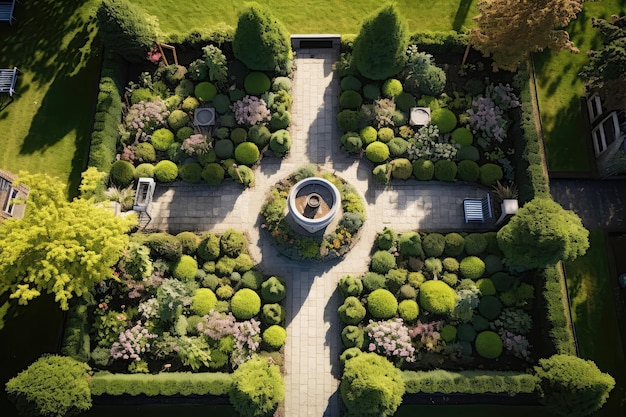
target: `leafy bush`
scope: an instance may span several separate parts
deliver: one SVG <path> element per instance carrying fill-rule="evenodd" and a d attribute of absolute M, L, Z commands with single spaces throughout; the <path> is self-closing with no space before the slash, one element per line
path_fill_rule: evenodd
<path fill-rule="evenodd" d="M 483 331 L 476 336 L 475 344 L 477 353 L 482 357 L 488 359 L 495 359 L 501 355 L 503 347 L 502 341 L 499 335 L 492 331 Z"/>
<path fill-rule="evenodd" d="M 496 289 L 494 285 L 492 280 L 487 278 L 482 278 L 482 279 L 477 280 L 476 285 L 480 291 L 483 296 L 490 296 L 495 295 L 496 291 Z"/>
<path fill-rule="evenodd" d="M 411 299 L 405 299 L 399 303 L 398 307 L 398 311 L 401 318 L 406 322 L 411 322 L 416 320 L 419 314 L 419 309 L 418 305 L 416 301 Z"/>
<path fill-rule="evenodd" d="M 397 298 L 400 300 L 411 299 L 416 299 L 417 297 L 417 292 L 416 288 L 411 285 L 407 283 L 408 284 L 403 284 L 400 288 L 398 292 Z M 408 277 L 408 273 L 404 280 L 406 283 L 406 281 Z"/>
<path fill-rule="evenodd" d="M 209 184 L 214 185 L 218 185 L 222 183 L 224 179 L 225 174 L 225 170 L 220 164 L 216 163 L 208 163 L 203 169 L 201 175 L 202 179 L 203 179 Z"/>
<path fill-rule="evenodd" d="M 270 123 L 270 128 L 275 131 L 276 130 L 286 129 L 289 125 L 291 121 L 291 116 L 290 112 L 285 110 L 285 111 L 272 112 Z"/>
<path fill-rule="evenodd" d="M 371 126 L 365 126 L 359 133 L 359 134 L 361 138 L 364 145 L 366 146 L 370 144 L 375 142 L 377 138 L 377 133 L 376 129 Z"/>
<path fill-rule="evenodd" d="M 340 129 L 344 132 L 356 131 L 360 116 L 358 111 L 346 109 L 344 109 L 337 114 L 337 121 Z"/>
<path fill-rule="evenodd" d="M 340 356 L 340 362 L 342 366 L 343 367 L 347 361 L 358 356 L 363 353 L 360 348 L 354 347 L 353 347 L 345 349 Z"/>
<path fill-rule="evenodd" d="M 495 320 L 499 316 L 502 309 L 502 304 L 498 298 L 494 296 L 486 295 L 481 298 L 478 309 L 481 315 L 489 320 Z"/>
<path fill-rule="evenodd" d="M 218 114 L 223 114 L 227 113 L 230 107 L 231 103 L 229 97 L 223 94 L 217 94 L 212 98 L 212 103 Z"/>
<path fill-rule="evenodd" d="M 194 93 L 195 97 L 201 102 L 209 102 L 217 95 L 217 90 L 216 86 L 212 83 L 207 81 L 204 81 L 197 84 L 195 88 Z"/>
<path fill-rule="evenodd" d="M 247 93 L 253 95 L 260 95 L 270 89 L 271 83 L 270 79 L 265 73 L 261 72 L 251 72 L 245 77 L 244 82 L 244 88 Z"/>
<path fill-rule="evenodd" d="M 457 260 L 457 259 L 451 257 L 447 257 L 442 261 L 442 265 L 445 270 L 451 272 L 456 273 L 459 269 L 460 266 L 458 261 Z"/>
<path fill-rule="evenodd" d="M 291 81 L 292 80 L 287 77 L 281 76 L 282 77 L 277 77 L 273 80 L 272 85 L 272 90 L 273 92 L 284 91 L 290 91 L 292 85 Z"/>
<path fill-rule="evenodd" d="M 377 251 L 371 258 L 370 266 L 370 270 L 377 273 L 382 274 L 386 274 L 390 270 L 396 267 L 396 260 L 394 256 L 390 253 L 386 251 Z"/>
<path fill-rule="evenodd" d="M 233 229 L 229 229 L 224 232 L 220 238 L 221 253 L 232 258 L 236 258 L 238 256 L 242 253 L 247 253 L 247 247 L 248 243 L 246 238 L 243 232 Z"/>
<path fill-rule="evenodd" d="M 217 235 L 213 234 L 209 234 L 201 240 L 198 246 L 198 256 L 202 259 L 206 261 L 213 261 L 219 258 L 221 253 L 220 239 Z"/>
<path fill-rule="evenodd" d="M 392 247 L 395 241 L 396 236 L 393 230 L 385 227 L 382 232 L 378 235 L 377 240 L 378 249 L 387 251 Z"/>
<path fill-rule="evenodd" d="M 285 308 L 276 303 L 272 303 L 263 305 L 262 310 L 262 318 L 263 322 L 267 325 L 279 325 L 285 320 L 286 312 Z"/>
<path fill-rule="evenodd" d="M 386 319 L 394 317 L 397 313 L 398 305 L 396 298 L 391 292 L 385 289 L 378 289 L 369 294 L 367 301 L 367 308 L 370 314 L 375 318 Z"/>
<path fill-rule="evenodd" d="M 357 153 L 361 151 L 362 147 L 362 142 L 360 137 L 358 133 L 354 132 L 346 132 L 340 139 L 341 145 L 347 152 L 352 153 Z"/>
<path fill-rule="evenodd" d="M 398 250 L 401 255 L 406 256 L 410 256 L 421 257 L 424 255 L 422 245 L 421 239 L 420 235 L 416 232 L 405 232 L 400 235 L 398 239 Z"/>
<path fill-rule="evenodd" d="M 397 108 L 403 112 L 409 112 L 411 108 L 416 107 L 417 103 L 415 98 L 412 94 L 405 92 L 401 92 L 395 99 Z"/>
<path fill-rule="evenodd" d="M 491 254 L 486 257 L 484 261 L 485 263 L 487 273 L 490 275 L 494 274 L 503 270 L 503 264 L 502 259 L 498 256 Z"/>
<path fill-rule="evenodd" d="M 281 348 L 284 344 L 287 336 L 286 331 L 284 328 L 278 325 L 271 325 L 263 332 L 262 337 L 264 344 L 273 350 L 277 350 Z"/>
<path fill-rule="evenodd" d="M 442 68 L 440 68 L 434 65 L 429 65 L 425 70 L 420 77 L 419 89 L 426 95 L 437 96 L 443 92 L 445 87 L 446 81 L 446 77 L 445 73 Z"/>
<path fill-rule="evenodd" d="M 270 148 L 276 156 L 282 157 L 288 152 L 292 144 L 292 141 L 288 131 L 286 130 L 279 130 L 271 134 L 270 143 Z"/>
<path fill-rule="evenodd" d="M 154 176 L 154 165 L 153 165 L 149 163 L 142 163 L 135 168 L 135 179 L 144 178 L 153 178 Z"/>
<path fill-rule="evenodd" d="M 211 289 L 205 288 L 200 288 L 195 291 L 192 299 L 192 303 L 191 308 L 194 313 L 200 316 L 203 316 L 209 313 L 215 306 L 217 302 L 217 297 Z"/>
<path fill-rule="evenodd" d="M 422 308 L 434 314 L 450 314 L 456 305 L 456 293 L 452 288 L 442 281 L 432 280 L 423 283 L 420 288 L 419 300 Z"/>
<path fill-rule="evenodd" d="M 261 293 L 262 297 L 265 302 L 274 303 L 279 302 L 286 297 L 286 289 L 284 283 L 277 276 L 273 276 L 261 284 Z"/>
<path fill-rule="evenodd" d="M 352 90 L 345 90 L 341 95 L 339 101 L 340 107 L 343 109 L 359 109 L 362 103 L 362 98 L 360 94 L 356 91 Z"/>
<path fill-rule="evenodd" d="M 154 162 L 156 159 L 156 155 L 154 146 L 148 142 L 143 142 L 138 144 L 135 148 L 135 156 L 138 161 L 143 162 Z"/>
<path fill-rule="evenodd" d="M 133 165 L 129 162 L 124 160 L 116 160 L 111 167 L 110 174 L 111 181 L 116 185 L 124 187 L 130 184 L 134 180 L 135 174 L 135 169 Z"/>
<path fill-rule="evenodd" d="M 458 282 L 458 278 L 456 274 L 454 273 L 449 272 L 445 272 L 442 277 L 442 281 L 452 287 L 456 286 Z"/>
<path fill-rule="evenodd" d="M 248 132 L 248 140 L 256 144 L 259 149 L 262 149 L 269 144 L 272 135 L 267 127 L 263 125 L 255 125 L 250 128 Z"/>
<path fill-rule="evenodd" d="M 260 417 L 271 415 L 284 398 L 284 383 L 278 366 L 270 363 L 266 358 L 259 357 L 245 362 L 238 367 L 233 374 L 233 384 L 229 394 L 229 398 L 231 403 L 237 412 L 243 417 Z"/>
<path fill-rule="evenodd" d="M 172 261 L 178 260 L 182 254 L 182 245 L 180 241 L 173 236 L 167 233 L 152 233 L 146 239 L 146 244 L 151 250 L 152 254 L 155 258 L 162 257 Z"/>
<path fill-rule="evenodd" d="M 454 130 L 451 134 L 451 140 L 456 143 L 464 147 L 473 144 L 473 135 L 470 129 L 463 127 L 461 127 Z"/>
<path fill-rule="evenodd" d="M 14 402 L 19 413 L 26 416 L 71 416 L 79 414 L 91 408 L 92 401 L 89 383 L 89 372 L 91 368 L 86 364 L 68 357 L 51 355 L 41 357 L 26 369 L 8 381 L 5 388 L 9 399 Z"/>
<path fill-rule="evenodd" d="M 340 86 L 343 91 L 350 90 L 357 92 L 361 89 L 361 83 L 358 78 L 352 75 L 349 75 L 341 79 Z"/>
<path fill-rule="evenodd" d="M 404 158 L 399 158 L 391 161 L 392 171 L 392 178 L 407 180 L 411 176 L 412 172 L 412 164 L 408 159 Z"/>
<path fill-rule="evenodd" d="M 386 80 L 383 84 L 382 89 L 382 93 L 384 97 L 389 98 L 397 98 L 403 91 L 402 84 L 399 80 L 392 78 Z"/>
<path fill-rule="evenodd" d="M 405 155 L 407 151 L 409 145 L 408 141 L 405 140 L 399 137 L 395 137 L 387 143 L 391 156 L 395 157 L 399 157 Z"/>
<path fill-rule="evenodd" d="M 177 130 L 188 125 L 189 121 L 189 117 L 187 113 L 186 113 L 181 110 L 175 110 L 170 113 L 167 120 L 169 125 L 172 130 Z"/>
<path fill-rule="evenodd" d="M 495 185 L 497 181 L 501 180 L 503 177 L 503 172 L 501 167 L 497 165 L 491 163 L 487 163 L 480 167 L 480 181 L 483 185 L 490 186 Z"/>
<path fill-rule="evenodd" d="M 352 296 L 359 297 L 363 290 L 363 283 L 361 279 L 350 275 L 346 275 L 339 279 L 338 286 L 340 291 L 344 297 Z"/>
<path fill-rule="evenodd" d="M 139 88 L 135 90 L 134 90 L 131 95 L 131 104 L 136 104 L 142 101 L 150 101 L 153 97 L 153 91 L 147 88 Z"/>
<path fill-rule="evenodd" d="M 378 134 L 378 140 L 384 143 L 388 143 L 394 138 L 394 134 L 393 129 L 392 129 L 388 127 L 383 127 L 379 129 Z"/>
<path fill-rule="evenodd" d="M 385 143 L 376 141 L 371 143 L 367 146 L 365 150 L 366 156 L 369 160 L 375 163 L 385 162 L 389 157 L 389 148 Z"/>
<path fill-rule="evenodd" d="M 447 343 L 451 342 L 456 338 L 457 334 L 457 329 L 454 325 L 447 324 L 442 328 L 440 333 L 443 340 Z"/>
<path fill-rule="evenodd" d="M 378 273 L 373 272 L 369 272 L 364 275 L 362 279 L 364 287 L 369 291 L 373 291 L 377 289 L 384 288 L 386 280 L 385 276 Z"/>
<path fill-rule="evenodd" d="M 401 372 L 387 359 L 375 353 L 362 353 L 355 356 L 345 362 L 345 367 L 340 386 L 340 392 L 344 403 L 348 409 L 350 415 L 366 417 L 371 416 L 379 417 L 392 416 L 401 403 L 404 392 L 404 384 Z"/>
<path fill-rule="evenodd" d="M 477 333 L 474 327 L 466 323 L 458 324 L 457 331 L 457 338 L 459 341 L 470 342 L 470 343 L 474 341 L 476 337 Z"/>
<path fill-rule="evenodd" d="M 199 242 L 199 238 L 195 233 L 191 232 L 181 232 L 175 236 L 181 243 L 182 251 L 184 254 L 193 256 L 196 252 Z"/>
<path fill-rule="evenodd" d="M 216 156 L 220 159 L 228 159 L 232 157 L 234 149 L 234 145 L 232 141 L 228 139 L 224 139 L 215 141 L 214 149 Z"/>
<path fill-rule="evenodd" d="M 430 160 L 422 159 L 418 159 L 413 162 L 413 173 L 416 178 L 423 181 L 428 181 L 432 179 L 435 171 L 435 165 Z"/>
<path fill-rule="evenodd" d="M 479 258 L 475 256 L 469 256 L 460 261 L 460 273 L 466 278 L 473 279 L 477 279 L 481 277 L 485 271 L 485 265 L 483 261 Z"/>
<path fill-rule="evenodd" d="M 379 87 L 377 84 L 369 83 L 371 84 L 366 84 L 363 88 L 363 93 L 366 98 L 373 101 L 381 98 L 381 92 Z"/>
<path fill-rule="evenodd" d="M 236 146 L 234 154 L 237 163 L 245 165 L 253 165 L 259 160 L 260 154 L 258 147 L 254 143 L 248 142 L 243 142 Z"/>
<path fill-rule="evenodd" d="M 162 128 L 157 130 L 152 134 L 151 138 L 151 142 L 155 150 L 165 152 L 174 141 L 174 135 L 172 131 L 166 128 Z"/>
<path fill-rule="evenodd" d="M 237 291 L 233 296 L 231 300 L 231 311 L 236 318 L 240 320 L 246 320 L 255 316 L 260 312 L 261 306 L 261 300 L 256 292 L 248 288 L 244 288 Z"/>
<path fill-rule="evenodd" d="M 431 118 L 430 123 L 436 125 L 439 129 L 440 133 L 448 133 L 454 130 L 455 126 L 456 128 L 457 120 L 455 114 L 450 110 L 446 108 L 439 108 L 431 112 Z"/>
<path fill-rule="evenodd" d="M 362 25 L 359 34 L 354 40 L 352 58 L 355 66 L 361 75 L 372 80 L 383 80 L 394 76 L 400 72 L 406 61 L 405 52 L 408 45 L 408 26 L 405 20 L 400 17 L 395 6 L 391 5 L 384 7 L 374 15 L 367 18 Z"/>
<path fill-rule="evenodd" d="M 483 254 L 487 247 L 487 241 L 484 235 L 480 233 L 471 233 L 465 237 L 465 250 L 468 255 L 479 255 Z"/>
<path fill-rule="evenodd" d="M 477 161 L 480 159 L 480 155 L 478 149 L 471 145 L 467 145 L 469 146 L 464 146 L 460 149 L 457 152 L 456 159 L 460 161 L 465 160 Z"/>
<path fill-rule="evenodd" d="M 431 257 L 438 257 L 442 255 L 444 251 L 446 244 L 446 240 L 444 236 L 438 233 L 431 233 L 426 235 L 422 241 L 422 248 L 426 256 Z"/>
<path fill-rule="evenodd" d="M 173 162 L 168 160 L 162 160 L 156 164 L 154 172 L 154 176 L 158 182 L 165 183 L 173 182 L 178 176 L 178 169 L 177 165 Z"/>
<path fill-rule="evenodd" d="M 450 233 L 445 236 L 445 248 L 444 250 L 447 255 L 454 257 L 456 257 L 462 254 L 465 247 L 465 240 L 461 234 L 455 233 Z"/>
<path fill-rule="evenodd" d="M 338 308 L 338 315 L 342 322 L 348 325 L 356 325 L 362 321 L 366 314 L 366 310 L 357 297 L 350 296 L 345 299 L 343 304 Z"/>
<path fill-rule="evenodd" d="M 352 325 L 348 325 L 342 330 L 341 335 L 342 342 L 344 347 L 349 348 L 353 347 L 362 348 L 365 342 L 365 337 L 364 332 L 361 328 Z"/>
<path fill-rule="evenodd" d="M 192 183 L 196 183 L 201 180 L 202 166 L 196 162 L 189 162 L 182 165 L 179 171 L 179 174 L 182 180 L 188 182 Z"/>
<path fill-rule="evenodd" d="M 480 173 L 480 169 L 477 163 L 473 161 L 469 160 L 462 160 L 457 164 L 458 170 L 458 175 L 461 180 L 470 182 L 474 182 L 478 180 Z"/>
<path fill-rule="evenodd" d="M 457 173 L 457 166 L 455 162 L 450 160 L 440 160 L 435 163 L 434 168 L 434 175 L 437 180 L 442 181 L 450 182 L 454 181 Z"/>

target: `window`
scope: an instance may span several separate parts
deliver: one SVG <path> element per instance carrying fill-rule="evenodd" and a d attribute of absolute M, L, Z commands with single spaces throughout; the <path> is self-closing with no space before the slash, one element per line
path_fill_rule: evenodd
<path fill-rule="evenodd" d="M 11 215 L 13 215 L 13 213 L 15 205 L 13 201 L 18 195 L 18 190 L 12 187 L 11 187 L 10 191 L 9 191 L 7 200 L 4 209 L 5 212 Z"/>
<path fill-rule="evenodd" d="M 596 156 L 601 155 L 607 148 L 611 144 L 621 135 L 620 126 L 620 121 L 616 112 L 612 112 L 595 127 L 592 131 L 593 144 Z"/>
<path fill-rule="evenodd" d="M 600 98 L 597 94 L 592 96 L 587 99 L 587 105 L 589 114 L 589 118 L 592 123 L 602 114 L 602 107 Z"/>

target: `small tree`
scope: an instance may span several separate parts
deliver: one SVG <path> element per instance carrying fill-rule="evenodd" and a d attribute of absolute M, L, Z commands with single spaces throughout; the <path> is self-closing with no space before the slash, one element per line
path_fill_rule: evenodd
<path fill-rule="evenodd" d="M 404 19 L 400 17 L 395 5 L 387 5 L 376 13 L 365 20 L 353 45 L 353 62 L 361 75 L 373 80 L 383 80 L 394 76 L 402 70 L 406 61 L 406 52 L 408 45 L 408 25 Z"/>
<path fill-rule="evenodd" d="M 347 361 L 345 367 L 340 386 L 340 392 L 343 400 L 346 405 L 351 416 L 371 417 L 381 417 L 393 415 L 401 403 L 405 390 L 401 372 L 387 359 L 374 353 L 364 353 Z"/>
<path fill-rule="evenodd" d="M 478 26 L 471 31 L 471 42 L 483 55 L 492 57 L 494 69 L 516 70 L 522 60 L 526 59 L 530 52 L 540 51 L 547 47 L 556 52 L 564 50 L 576 53 L 579 51 L 570 40 L 568 32 L 562 28 L 566 27 L 581 9 L 582 0 L 537 0 L 531 1 L 509 0 L 480 0 L 477 4 L 480 14 L 474 18 Z"/>
<path fill-rule="evenodd" d="M 498 243 L 506 258 L 505 262 L 512 268 L 523 270 L 544 267 L 562 260 L 570 261 L 585 253 L 589 246 L 588 238 L 589 233 L 583 226 L 580 218 L 572 210 L 564 210 L 559 204 L 548 198 L 539 197 L 525 204 L 497 234 Z"/>
<path fill-rule="evenodd" d="M 242 12 L 239 18 L 232 45 L 235 57 L 243 62 L 249 69 L 259 71 L 275 71 L 281 74 L 285 75 L 291 72 L 293 56 L 289 34 L 283 24 L 276 20 L 266 8 L 256 3 L 251 3 L 249 7 Z"/>
<path fill-rule="evenodd" d="M 116 217 L 111 211 L 94 205 L 92 200 L 78 198 L 68 203 L 63 194 L 65 184 L 44 174 L 20 177 L 20 181 L 28 185 L 30 190 L 26 214 L 23 219 L 10 219 L 0 224 L 0 294 L 9 291 L 11 299 L 17 299 L 19 304 L 24 305 L 44 292 L 53 294 L 63 310 L 68 310 L 68 300 L 74 296 L 82 296 L 90 291 L 96 283 L 114 278 L 113 269 L 129 239 L 126 233 L 137 221 L 134 217 Z"/>
<path fill-rule="evenodd" d="M 10 399 L 15 403 L 19 413 L 24 416 L 66 417 L 75 415 L 90 409 L 92 404 L 90 388 L 88 382 L 88 372 L 91 368 L 86 364 L 68 357 L 56 356 L 43 356 L 6 383 L 6 391 Z"/>
<path fill-rule="evenodd" d="M 594 362 L 569 355 L 555 355 L 549 358 L 540 360 L 539 365 L 534 367 L 535 373 L 539 378 L 539 390 L 541 394 L 543 403 L 548 406 L 558 415 L 570 417 L 581 417 L 586 416 L 601 408 L 606 401 L 615 384 L 614 378 L 609 375 L 600 371 Z"/>
<path fill-rule="evenodd" d="M 156 29 L 149 24 L 148 16 L 140 7 L 125 0 L 103 0 L 98 7 L 96 14 L 99 33 L 104 45 L 111 50 L 117 53 L 130 62 L 141 62 L 147 58 L 147 53 L 151 48 L 156 40 Z"/>
<path fill-rule="evenodd" d="M 230 394 L 230 401 L 238 413 L 245 417 L 259 417 L 270 416 L 275 410 L 278 404 L 284 400 L 284 383 L 278 365 L 270 364 L 266 358 L 257 358 L 246 362 L 239 366 L 233 375 L 233 384 Z"/>

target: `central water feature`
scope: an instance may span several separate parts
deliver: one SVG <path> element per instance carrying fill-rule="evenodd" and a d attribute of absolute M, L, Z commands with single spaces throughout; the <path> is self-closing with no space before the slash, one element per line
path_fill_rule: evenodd
<path fill-rule="evenodd" d="M 297 224 L 307 232 L 313 234 L 327 227 L 335 217 L 341 206 L 341 199 L 339 191 L 331 182 L 325 179 L 316 177 L 311 177 L 300 181 L 293 186 L 289 194 L 288 203 L 289 212 Z"/>

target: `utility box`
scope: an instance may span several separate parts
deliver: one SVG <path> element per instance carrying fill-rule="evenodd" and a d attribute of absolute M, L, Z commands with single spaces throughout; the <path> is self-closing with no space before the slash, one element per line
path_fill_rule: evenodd
<path fill-rule="evenodd" d="M 194 112 L 194 125 L 200 127 L 205 127 L 214 126 L 216 123 L 215 112 L 215 108 L 209 107 L 203 107 L 201 108 L 196 108 Z"/>
<path fill-rule="evenodd" d="M 148 207 L 152 200 L 156 184 L 153 178 L 139 178 L 133 207 L 133 210 L 139 212 L 147 212 Z"/>

